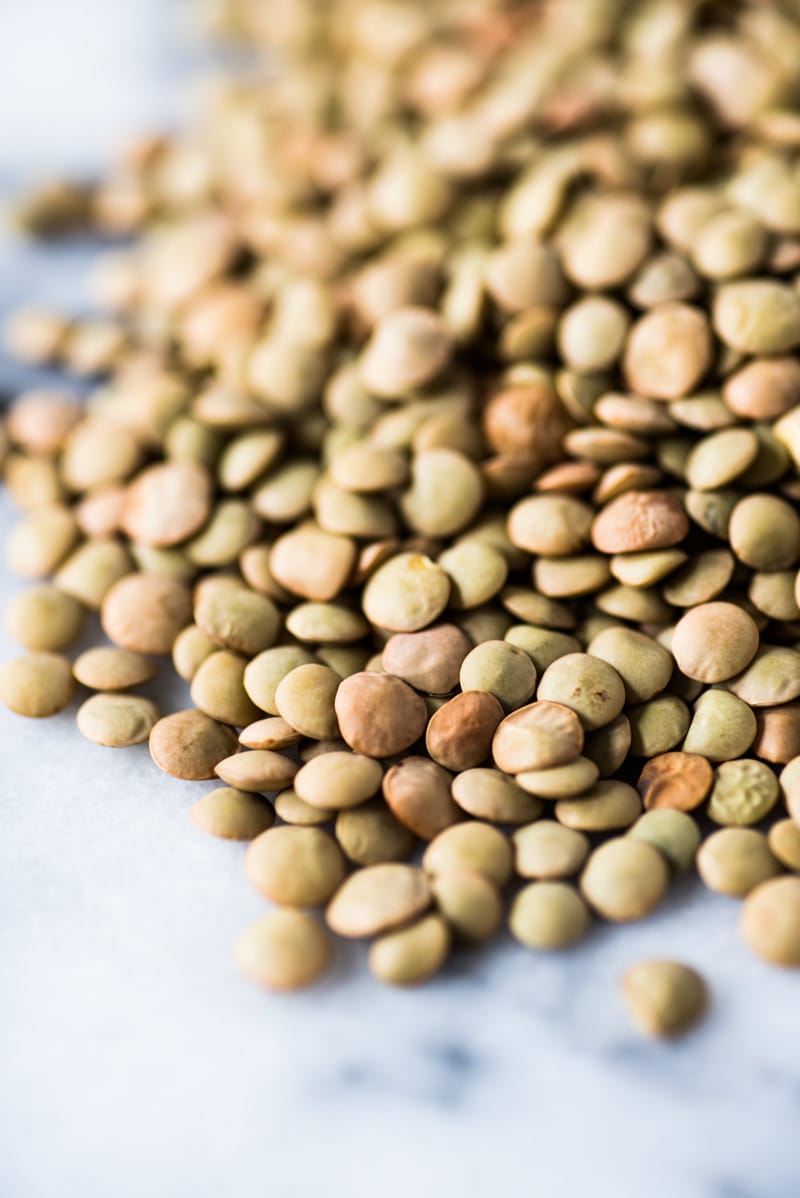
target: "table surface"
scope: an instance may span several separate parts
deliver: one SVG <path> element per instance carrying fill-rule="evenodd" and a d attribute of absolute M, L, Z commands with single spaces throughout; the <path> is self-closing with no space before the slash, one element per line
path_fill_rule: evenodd
<path fill-rule="evenodd" d="M 407 1191 L 479 1198 L 496 1190 L 574 1198 L 794 1198 L 800 1191 L 800 1035 L 800 977 L 768 969 L 745 952 L 737 932 L 738 906 L 686 881 L 652 919 L 631 929 L 598 928 L 584 946 L 556 957 L 529 954 L 509 942 L 454 958 L 445 975 L 421 991 L 391 992 L 370 980 L 360 945 L 338 945 L 332 976 L 314 991 L 288 999 L 268 996 L 239 979 L 231 965 L 231 946 L 240 930 L 265 908 L 242 874 L 243 847 L 206 838 L 188 820 L 189 805 L 206 787 L 174 782 L 155 769 L 144 746 L 118 753 L 88 744 L 74 728 L 74 709 L 42 724 L 0 712 L 0 1193 L 5 1198 L 180 1198 L 406 1195 Z M 7 21 L 0 49 L 0 177 L 6 185 L 67 166 L 98 169 L 121 135 L 182 118 L 178 83 L 196 59 L 181 49 L 175 7 L 156 0 L 27 0 Z M 712 1015 L 697 1032 L 675 1046 L 645 1042 L 630 1028 L 616 985 L 621 970 L 644 956 L 675 956 L 701 968 L 713 991 Z M 21 299 L 82 306 L 81 277 L 92 254 L 85 246 L 35 250 L 4 240 L 0 245 L 3 307 Z M 154 692 L 167 710 L 184 704 L 183 689 L 166 668 Z M 5 497 L 0 500 L 0 538 L 5 539 L 15 517 Z M 0 603 L 19 587 L 2 569 Z M 9 386 L 13 371 L 4 361 L 0 385 Z M 15 648 L 0 634 L 3 658 Z"/>

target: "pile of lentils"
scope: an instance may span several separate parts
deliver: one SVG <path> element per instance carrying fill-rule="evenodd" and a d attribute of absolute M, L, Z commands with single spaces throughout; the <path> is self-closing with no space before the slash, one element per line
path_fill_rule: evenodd
<path fill-rule="evenodd" d="M 85 404 L 59 386 L 26 391 L 9 410 L 3 432 L 4 484 L 23 512 L 7 547 L 9 567 L 33 584 L 10 601 L 5 627 L 28 652 L 0 669 L 0 698 L 19 715 L 45 717 L 67 708 L 79 686 L 78 731 L 114 748 L 148 741 L 154 764 L 175 778 L 219 781 L 193 805 L 192 820 L 210 834 L 244 842 L 247 881 L 277 907 L 243 932 L 234 954 L 245 975 L 279 991 L 307 986 L 325 973 L 333 935 L 372 939 L 368 966 L 380 981 L 407 986 L 433 977 L 454 950 L 491 939 L 506 920 L 515 939 L 536 952 L 563 949 L 591 934 L 593 921 L 639 921 L 661 904 L 675 875 L 695 869 L 709 889 L 743 900 L 740 931 L 752 951 L 777 965 L 800 966 L 800 24 L 797 4 L 701 0 L 441 0 L 231 0 L 216 7 L 216 34 L 246 44 L 248 66 L 209 87 L 197 129 L 135 142 L 101 183 L 51 182 L 24 200 L 17 217 L 31 235 L 47 237 L 88 229 L 119 241 L 100 258 L 93 281 L 103 315 L 81 319 L 29 308 L 10 319 L 6 340 L 17 355 L 91 380 Z M 635 1021 L 653 1034 L 678 1033 L 698 1018 L 707 1000 L 704 980 L 680 961 L 640 962 L 621 981 Z M 169 655 L 195 706 L 167 715 L 137 691 Z M 108 643 L 66 658 L 90 611 L 97 612 Z"/>

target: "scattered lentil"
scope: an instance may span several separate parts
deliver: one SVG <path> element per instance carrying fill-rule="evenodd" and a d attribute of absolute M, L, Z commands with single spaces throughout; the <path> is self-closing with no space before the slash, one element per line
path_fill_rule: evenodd
<path fill-rule="evenodd" d="M 57 654 L 46 652 L 37 652 L 10 660 L 0 665 L 0 698 L 6 707 L 17 714 L 33 718 L 42 718 L 54 715 L 68 706 L 75 692 L 75 684 L 68 659 Z"/>
<path fill-rule="evenodd" d="M 70 595 L 51 585 L 42 585 L 16 594 L 5 608 L 5 630 L 19 644 L 30 651 L 58 651 L 72 644 L 80 635 L 84 622 L 84 610 L 78 601 Z"/>
<path fill-rule="evenodd" d="M 327 969 L 330 955 L 329 941 L 321 925 L 313 918 L 301 912 L 288 910 L 269 912 L 250 925 L 237 941 L 235 951 L 235 961 L 238 968 L 247 978 L 274 991 L 294 991 L 305 988 L 315 983 Z"/>
<path fill-rule="evenodd" d="M 670 1037 L 679 1036 L 690 1030 L 703 1016 L 708 1004 L 708 992 L 705 982 L 695 970 L 681 963 L 665 960 L 651 960 L 638 963 L 626 970 L 621 979 L 622 992 L 629 1011 L 636 1026 L 647 1035 L 657 1037 Z"/>

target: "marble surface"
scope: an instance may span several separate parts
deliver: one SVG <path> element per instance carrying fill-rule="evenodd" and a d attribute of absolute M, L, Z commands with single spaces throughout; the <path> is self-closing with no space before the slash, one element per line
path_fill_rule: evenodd
<path fill-rule="evenodd" d="M 41 724 L 0 712 L 0 1190 L 1 1198 L 376 1198 L 417 1194 L 480 1198 L 497 1193 L 584 1198 L 794 1198 L 800 1191 L 800 977 L 772 971 L 746 953 L 736 931 L 737 906 L 685 882 L 656 916 L 634 929 L 598 928 L 584 947 L 557 957 L 533 955 L 509 943 L 455 958 L 445 975 L 421 992 L 388 992 L 368 978 L 362 946 L 339 946 L 333 975 L 318 990 L 290 999 L 271 998 L 241 981 L 231 967 L 231 945 L 240 929 L 264 909 L 242 876 L 242 847 L 214 841 L 192 828 L 187 812 L 200 787 L 168 780 L 151 764 L 145 747 L 119 753 L 89 745 L 74 730 L 74 710 Z M 29 0 L 8 16 L 0 49 L 0 173 L 6 182 L 68 164 L 98 165 L 119 133 L 181 112 L 174 81 L 183 70 L 172 7 L 157 0 Z M 677 956 L 703 969 L 714 993 L 712 1017 L 694 1035 L 674 1047 L 645 1042 L 630 1028 L 617 991 L 617 976 L 629 963 L 649 954 Z M 5 242 L 0 249 L 3 299 L 53 300 L 80 307 L 80 276 L 88 250 L 31 251 Z M 167 707 L 182 704 L 181 686 L 174 682 L 155 690 Z M 0 570 L 0 603 L 19 585 Z M 0 498 L 0 539 L 15 517 Z M 11 113 L 14 82 L 24 78 L 28 90 Z M 39 64 L 35 81 L 24 75 L 24 62 Z M 0 634 L 2 656 L 14 649 Z M 4 362 L 0 385 L 12 379 Z"/>

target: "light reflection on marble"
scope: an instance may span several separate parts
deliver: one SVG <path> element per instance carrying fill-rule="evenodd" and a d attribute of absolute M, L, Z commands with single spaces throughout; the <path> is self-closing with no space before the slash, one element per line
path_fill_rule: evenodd
<path fill-rule="evenodd" d="M 597 928 L 587 944 L 562 956 L 533 955 L 508 942 L 454 958 L 445 975 L 419 993 L 383 990 L 366 975 L 364 947 L 340 944 L 331 977 L 315 991 L 289 999 L 270 998 L 238 979 L 231 966 L 231 945 L 239 930 L 264 909 L 242 876 L 242 847 L 208 839 L 188 821 L 188 807 L 204 787 L 167 780 L 151 763 L 145 746 L 124 752 L 97 749 L 76 734 L 73 710 L 41 725 L 0 713 L 0 1197 L 9 1198 L 397 1198 L 407 1193 L 482 1198 L 501 1193 L 568 1198 L 796 1198 L 800 1191 L 800 977 L 768 969 L 746 953 L 736 932 L 737 905 L 682 882 L 655 917 L 631 929 Z M 672 955 L 700 967 L 711 984 L 714 1007 L 705 1025 L 685 1041 L 669 1046 L 644 1041 L 630 1028 L 617 991 L 617 976 L 630 962 L 649 955 Z M 93 0 L 29 0 L 48 19 L 55 48 L 59 24 L 79 10 L 103 37 L 73 40 L 75 86 L 92 87 L 92 46 L 147 19 L 149 34 L 127 41 L 125 87 L 141 82 L 138 110 L 128 94 L 117 115 L 151 117 L 159 97 L 170 99 L 170 70 L 152 66 L 168 5 Z M 77 274 L 85 249 L 30 252 L 0 244 L 4 296 L 82 305 Z M 75 145 L 99 162 L 112 120 L 106 107 L 94 126 L 86 103 Z M 42 165 L 39 140 L 29 153 L 19 113 L 15 147 L 5 138 L 3 170 Z M 185 687 L 176 680 L 149 689 L 170 709 L 184 703 Z M 5 498 L 0 501 L 0 539 L 6 537 L 13 515 Z M 0 572 L 0 603 L 19 585 Z M 0 634 L 2 656 L 14 649 Z"/>

